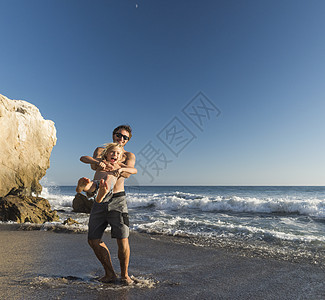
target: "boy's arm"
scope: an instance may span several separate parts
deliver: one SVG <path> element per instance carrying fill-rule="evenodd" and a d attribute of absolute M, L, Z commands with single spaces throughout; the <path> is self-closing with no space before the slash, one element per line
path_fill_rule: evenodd
<path fill-rule="evenodd" d="M 132 174 L 136 174 L 137 172 L 138 171 L 134 168 L 135 162 L 135 156 L 133 153 L 129 152 L 128 153 L 127 158 L 123 167 L 121 163 L 121 165 L 122 169 L 120 175 L 121 176 L 125 178 L 127 178 L 131 176 Z M 127 171 L 126 169 L 131 169 Z M 131 171 L 131 172 L 128 171 L 132 170 Z"/>
<path fill-rule="evenodd" d="M 101 155 L 104 149 L 103 147 L 97 147 L 94 152 L 93 154 L 93 158 L 97 160 L 100 160 L 101 159 Z M 91 169 L 93 170 L 97 170 L 98 166 L 96 163 L 91 163 Z"/>

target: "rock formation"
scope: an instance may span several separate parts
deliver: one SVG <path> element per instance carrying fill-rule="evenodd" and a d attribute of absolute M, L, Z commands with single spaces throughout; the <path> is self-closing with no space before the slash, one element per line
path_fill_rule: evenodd
<path fill-rule="evenodd" d="M 73 219 L 69 217 L 70 218 L 68 218 L 62 223 L 65 225 L 69 225 L 80 224 L 80 223 Z"/>
<path fill-rule="evenodd" d="M 39 194 L 42 188 L 38 181 L 45 175 L 50 163 L 49 160 L 52 149 L 56 142 L 56 130 L 52 121 L 43 119 L 37 107 L 25 101 L 19 100 L 11 100 L 0 94 L 0 198 L 9 195 L 31 195 L 32 192 Z"/>
<path fill-rule="evenodd" d="M 90 213 L 93 203 L 93 201 L 88 199 L 86 196 L 80 193 L 76 193 L 75 198 L 74 197 L 72 205 L 73 209 L 74 212 L 89 213 Z"/>
<path fill-rule="evenodd" d="M 19 100 L 12 100 L 0 95 L 0 221 L 14 221 L 20 223 L 28 222 L 35 223 L 42 223 L 52 221 L 60 221 L 56 212 L 51 210 L 49 202 L 45 199 L 38 197 L 33 197 L 32 193 L 39 194 L 42 188 L 38 181 L 45 175 L 50 163 L 49 160 L 52 149 L 56 142 L 56 130 L 52 121 L 44 120 L 39 111 L 35 106 L 25 101 Z"/>
<path fill-rule="evenodd" d="M 59 221 L 56 211 L 52 211 L 48 201 L 44 198 L 28 196 L 21 196 L 9 195 L 0 199 L 0 221 L 14 221 L 18 223 L 23 223 L 27 222 L 34 223 L 41 223 L 55 221 Z"/>

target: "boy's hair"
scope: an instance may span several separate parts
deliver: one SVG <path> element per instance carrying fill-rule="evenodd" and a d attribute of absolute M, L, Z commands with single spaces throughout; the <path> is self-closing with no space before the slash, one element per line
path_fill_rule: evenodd
<path fill-rule="evenodd" d="M 112 149 L 117 148 L 119 148 L 123 153 L 123 148 L 120 144 L 116 143 L 107 143 L 109 144 L 104 144 L 105 147 L 102 153 L 101 154 L 101 159 L 105 159 L 108 152 L 110 152 Z"/>
<path fill-rule="evenodd" d="M 128 125 L 121 125 L 117 127 L 113 130 L 113 136 L 118 130 L 122 129 L 126 130 L 129 134 L 129 139 L 131 139 L 132 135 L 132 130 L 130 126 Z"/>

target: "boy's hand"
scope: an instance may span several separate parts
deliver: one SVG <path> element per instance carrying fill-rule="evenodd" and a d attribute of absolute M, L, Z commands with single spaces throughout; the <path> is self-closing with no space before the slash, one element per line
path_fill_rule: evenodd
<path fill-rule="evenodd" d="M 105 160 L 103 160 L 99 162 L 97 166 L 98 168 L 99 169 L 105 171 L 109 171 L 113 170 L 113 166 L 108 162 Z"/>
<path fill-rule="evenodd" d="M 98 168 L 101 170 L 105 170 L 107 166 L 107 165 L 104 161 L 100 161 L 98 164 Z"/>

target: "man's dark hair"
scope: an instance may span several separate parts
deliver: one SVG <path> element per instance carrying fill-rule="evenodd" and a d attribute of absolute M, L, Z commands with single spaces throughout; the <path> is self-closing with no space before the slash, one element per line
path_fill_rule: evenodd
<path fill-rule="evenodd" d="M 123 129 L 127 131 L 128 131 L 129 135 L 129 138 L 133 137 L 132 136 L 132 130 L 130 126 L 128 125 L 121 125 L 117 127 L 113 130 L 113 135 L 118 131 L 121 129 Z"/>

